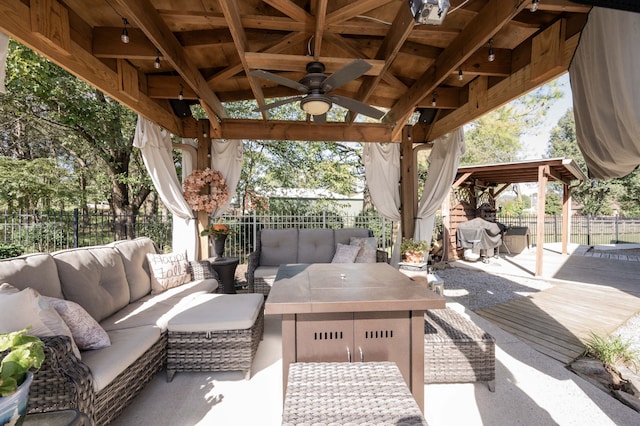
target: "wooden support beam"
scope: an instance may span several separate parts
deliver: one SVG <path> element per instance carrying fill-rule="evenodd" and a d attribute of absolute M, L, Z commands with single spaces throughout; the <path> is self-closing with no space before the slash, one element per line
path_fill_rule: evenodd
<path fill-rule="evenodd" d="M 551 77 L 563 72 L 565 69 L 563 62 L 566 27 L 566 19 L 561 19 L 533 38 L 532 43 L 531 64 L 532 82 L 546 81 Z"/>
<path fill-rule="evenodd" d="M 182 127 L 180 122 L 170 109 L 162 106 L 142 93 L 137 100 L 122 92 L 117 70 L 111 68 L 87 51 L 80 40 L 71 39 L 68 54 L 58 49 L 51 49 L 50 43 L 44 40 L 41 35 L 32 31 L 30 22 L 31 10 L 26 4 L 12 0 L 0 0 L 0 16 L 4 16 L 0 21 L 0 31 L 10 34 L 17 40 L 86 82 L 99 89 L 109 96 L 142 115 L 176 135 L 182 135 Z"/>
<path fill-rule="evenodd" d="M 396 142 L 391 139 L 391 131 L 389 127 L 382 124 L 372 123 L 335 123 L 317 124 L 309 122 L 293 121 L 273 121 L 265 122 L 261 120 L 233 119 L 226 119 L 221 122 L 221 132 L 220 137 L 226 139 L 256 139 L 279 140 L 308 141 L 315 141 L 319 140 L 328 141 L 377 142 Z"/>
<path fill-rule="evenodd" d="M 56 0 L 32 0 L 30 9 L 31 27 L 32 31 L 40 37 L 45 42 L 62 53 L 67 55 L 71 53 L 71 40 L 68 10 Z"/>
<path fill-rule="evenodd" d="M 549 174 L 549 165 L 542 165 L 538 167 L 538 193 L 536 231 L 536 257 L 535 276 L 542 276 L 543 272 L 543 257 L 545 230 L 545 221 L 546 190 L 548 181 L 547 177 Z"/>
<path fill-rule="evenodd" d="M 211 149 L 211 141 L 210 137 L 204 137 L 203 131 L 199 131 L 197 137 L 198 142 L 197 159 L 197 170 L 203 170 L 208 167 L 211 167 L 211 159 L 210 155 Z M 210 244 L 209 237 L 205 236 L 206 237 L 199 236 L 199 247 L 198 251 L 200 260 L 210 257 Z M 205 211 L 197 211 L 197 231 L 200 236 L 200 232 L 207 228 L 209 224 L 209 214 Z M 210 133 L 209 126 L 209 120 L 198 120 L 196 127 L 198 129 L 204 129 L 208 133 Z M 203 192 L 209 193 L 210 189 L 208 185 L 203 190 Z"/>
<path fill-rule="evenodd" d="M 113 0 L 128 20 L 139 27 L 162 54 L 164 59 L 182 76 L 187 83 L 198 95 L 202 102 L 208 106 L 209 112 L 214 112 L 215 116 L 208 116 L 212 120 L 226 117 L 226 113 L 222 104 L 215 93 L 209 87 L 206 81 L 196 66 L 189 61 L 186 51 L 163 20 L 149 0 L 140 0 L 133 2 L 126 0 Z"/>
<path fill-rule="evenodd" d="M 414 221 L 416 210 L 417 201 L 416 196 L 416 179 L 417 173 L 415 167 L 413 145 L 411 138 L 411 126 L 404 126 L 402 133 L 400 165 L 401 169 L 400 176 L 401 180 L 400 187 L 401 209 L 401 226 L 403 238 L 413 238 L 415 224 Z"/>
<path fill-rule="evenodd" d="M 313 56 L 316 61 L 320 58 L 323 36 L 325 29 L 327 6 L 327 0 L 318 0 L 316 3 L 315 30 L 313 44 L 314 45 L 313 52 Z"/>
<path fill-rule="evenodd" d="M 566 182 L 563 185 L 562 218 L 562 225 L 561 248 L 561 254 L 568 254 L 568 244 L 570 240 L 570 228 L 571 206 L 571 188 Z"/>

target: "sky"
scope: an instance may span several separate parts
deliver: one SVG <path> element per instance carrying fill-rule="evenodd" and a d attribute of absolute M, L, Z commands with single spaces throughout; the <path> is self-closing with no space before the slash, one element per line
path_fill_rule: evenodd
<path fill-rule="evenodd" d="M 563 93 L 563 97 L 554 103 L 548 112 L 541 129 L 536 135 L 525 135 L 521 136 L 521 141 L 523 145 L 523 159 L 532 160 L 544 158 L 551 131 L 556 125 L 558 121 L 564 114 L 567 110 L 573 106 L 569 78 L 568 73 L 558 79 L 559 88 Z"/>

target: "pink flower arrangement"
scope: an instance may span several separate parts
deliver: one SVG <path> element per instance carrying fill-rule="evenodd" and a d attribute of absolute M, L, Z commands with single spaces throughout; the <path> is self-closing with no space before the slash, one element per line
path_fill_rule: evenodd
<path fill-rule="evenodd" d="M 228 202 L 230 195 L 225 179 L 219 171 L 208 168 L 202 170 L 195 170 L 183 181 L 184 195 L 185 199 L 191 208 L 195 211 L 205 211 L 209 213 L 215 212 L 218 208 L 223 206 Z M 208 184 L 210 189 L 209 194 L 202 194 L 201 190 L 207 186 Z"/>

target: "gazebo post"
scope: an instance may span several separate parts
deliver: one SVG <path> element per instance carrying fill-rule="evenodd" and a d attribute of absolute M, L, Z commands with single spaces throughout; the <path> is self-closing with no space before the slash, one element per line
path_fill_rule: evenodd
<path fill-rule="evenodd" d="M 408 125 L 403 128 L 402 133 L 400 167 L 401 168 L 400 179 L 401 221 L 402 237 L 409 238 L 413 237 L 415 223 L 414 222 L 417 207 L 416 190 L 416 172 L 413 152 L 412 127 Z"/>
<path fill-rule="evenodd" d="M 548 177 L 550 170 L 548 165 L 542 165 L 538 167 L 538 191 L 537 214 L 536 252 L 536 257 L 535 276 L 541 276 L 543 272 L 543 254 L 545 230 L 544 228 L 545 222 L 546 189 L 548 181 Z"/>
<path fill-rule="evenodd" d="M 208 167 L 211 167 L 211 146 L 210 131 L 209 129 L 210 125 L 209 120 L 202 119 L 197 122 L 196 129 L 202 129 L 202 132 L 197 132 L 198 147 L 197 154 L 197 170 L 203 170 Z M 199 238 L 198 251 L 200 260 L 208 258 L 210 255 L 210 250 L 209 237 L 205 236 Z M 198 234 L 208 226 L 209 222 L 209 214 L 205 211 L 197 211 L 197 226 Z M 202 191 L 210 192 L 210 189 L 207 185 Z M 207 137 L 204 136 L 206 133 Z"/>

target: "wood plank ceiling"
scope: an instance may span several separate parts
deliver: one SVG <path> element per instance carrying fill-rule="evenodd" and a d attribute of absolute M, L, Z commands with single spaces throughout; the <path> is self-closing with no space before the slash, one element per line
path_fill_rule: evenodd
<path fill-rule="evenodd" d="M 402 128 L 410 123 L 412 142 L 428 142 L 566 72 L 590 8 L 567 0 L 540 0 L 537 12 L 530 12 L 531 0 L 453 0 L 442 25 L 415 25 L 407 0 L 135 0 L 0 0 L 0 29 L 146 117 L 182 137 L 199 137 L 194 119 L 176 107 L 199 102 L 210 120 L 212 138 L 235 138 L 356 141 L 365 142 L 401 142 Z M 385 110 L 383 119 L 363 122 L 352 112 L 342 122 L 315 123 L 309 118 L 299 121 L 273 120 L 271 110 L 258 113 L 251 119 L 231 119 L 224 103 L 252 99 L 259 107 L 273 99 L 301 94 L 296 90 L 249 75 L 252 70 L 261 69 L 297 81 L 304 77 L 306 64 L 315 59 L 324 63 L 328 75 L 357 59 L 363 59 L 373 66 L 367 73 L 331 92 Z M 119 39 L 126 24 L 129 40 L 126 44 Z M 415 123 L 420 112 L 430 119 Z M 489 61 L 489 48 L 495 53 L 495 60 Z"/>

